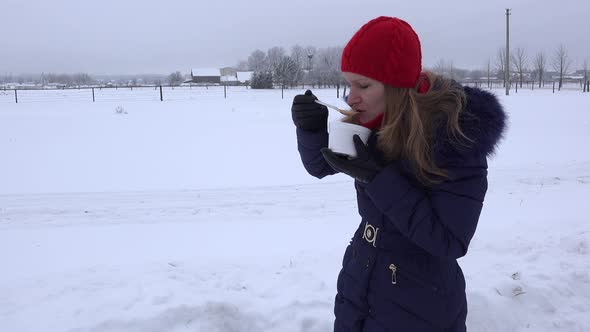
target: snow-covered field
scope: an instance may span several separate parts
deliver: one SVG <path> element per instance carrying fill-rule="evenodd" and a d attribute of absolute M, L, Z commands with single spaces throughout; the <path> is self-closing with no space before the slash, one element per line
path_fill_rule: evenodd
<path fill-rule="evenodd" d="M 352 180 L 342 174 L 319 181 L 306 174 L 300 163 L 289 109 L 292 97 L 301 90 L 284 91 L 258 91 L 233 89 L 224 100 L 222 90 L 198 90 L 177 98 L 169 91 L 161 103 L 156 91 L 101 91 L 95 104 L 87 92 L 66 91 L 50 98 L 45 92 L 26 92 L 15 105 L 12 93 L 0 91 L 0 331 L 36 332 L 61 331 L 214 331 L 331 331 L 336 279 L 345 247 L 359 222 Z M 510 130 L 490 165 L 490 185 L 478 231 L 467 256 L 460 261 L 466 276 L 470 309 L 467 327 L 472 331 L 590 331 L 590 95 L 575 91 L 521 91 L 508 97 L 495 90 L 510 115 Z M 335 90 L 316 90 L 317 96 L 338 105 Z"/>

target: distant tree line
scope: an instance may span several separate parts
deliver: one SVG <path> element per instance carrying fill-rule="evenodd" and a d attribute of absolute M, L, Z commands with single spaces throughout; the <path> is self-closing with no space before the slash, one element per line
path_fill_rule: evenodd
<path fill-rule="evenodd" d="M 0 74 L 0 84 L 14 83 L 21 84 L 28 84 L 44 86 L 61 86 L 68 87 L 96 85 L 105 86 L 111 85 L 124 86 L 157 85 L 168 84 L 173 86 L 182 84 L 186 79 L 179 70 L 168 75 L 149 74 L 133 75 L 92 75 L 85 73 L 68 74 L 64 73 L 19 74 L 15 75 L 10 73 Z"/>
<path fill-rule="evenodd" d="M 241 61 L 236 66 L 238 70 L 246 70 L 254 72 L 251 82 L 252 88 L 270 88 L 274 85 L 291 86 L 302 84 L 311 84 L 319 86 L 337 86 L 345 83 L 340 72 L 340 63 L 342 47 L 317 48 L 312 46 L 304 47 L 296 45 L 291 48 L 289 55 L 283 47 L 273 47 L 265 52 L 259 49 L 252 52 L 247 60 Z"/>
<path fill-rule="evenodd" d="M 235 68 L 239 70 L 247 70 L 254 71 L 251 86 L 255 88 L 270 88 L 274 85 L 290 86 L 304 84 L 311 84 L 319 86 L 336 86 L 346 84 L 340 72 L 340 66 L 342 47 L 318 48 L 311 46 L 304 47 L 296 45 L 291 48 L 289 55 L 283 47 L 273 47 L 265 51 L 259 49 L 252 52 L 247 60 L 240 61 Z M 462 69 L 455 66 L 452 60 L 441 59 L 433 66 L 425 69 L 451 78 L 460 81 L 472 80 L 481 82 L 504 79 L 504 73 L 507 67 L 510 72 L 511 80 L 519 83 L 521 87 L 525 80 L 538 82 L 541 87 L 543 80 L 551 80 L 557 77 L 561 89 L 564 80 L 571 72 L 571 66 L 572 62 L 564 45 L 559 45 L 550 58 L 542 51 L 537 53 L 533 61 L 529 61 L 528 55 L 524 48 L 516 48 L 510 52 L 511 56 L 506 67 L 506 52 L 504 48 L 499 48 L 493 65 L 490 57 L 481 69 Z M 588 63 L 586 59 L 582 65 L 582 69 L 575 72 L 585 82 L 589 80 L 588 69 Z M 554 71 L 549 72 L 549 64 Z"/>
<path fill-rule="evenodd" d="M 0 83 L 36 84 L 41 85 L 50 85 L 52 84 L 68 86 L 79 85 L 86 85 L 95 84 L 96 80 L 88 74 L 84 73 L 67 74 L 61 73 L 43 73 L 39 75 L 27 74 L 23 74 L 15 75 L 7 73 L 0 76 Z"/>
<path fill-rule="evenodd" d="M 277 85 L 286 87 L 304 84 L 325 87 L 346 85 L 340 70 L 342 47 L 317 48 L 313 46 L 303 47 L 295 44 L 288 53 L 283 47 L 273 47 L 265 51 L 258 49 L 252 52 L 247 59 L 239 62 L 234 69 L 254 72 L 250 83 L 253 88 L 271 88 Z M 582 68 L 571 72 L 572 61 L 564 45 L 560 45 L 549 55 L 541 51 L 530 57 L 527 51 L 520 46 L 510 51 L 510 59 L 507 65 L 505 48 L 499 48 L 494 60 L 490 57 L 480 69 L 467 70 L 456 67 L 452 60 L 441 59 L 433 66 L 426 69 L 459 81 L 473 80 L 481 82 L 503 80 L 505 71 L 509 70 L 511 81 L 518 83 L 521 88 L 524 81 L 537 81 L 540 88 L 545 80 L 557 80 L 559 89 L 570 74 L 574 74 L 577 80 L 586 82 L 590 79 L 587 59 L 577 66 Z M 73 86 L 98 85 L 138 86 L 143 85 L 166 85 L 177 86 L 186 81 L 186 77 L 179 70 L 167 75 L 90 75 L 86 73 L 67 74 L 63 73 L 20 74 L 14 75 L 10 73 L 0 74 L 0 84 L 13 83 L 25 84 Z"/>
<path fill-rule="evenodd" d="M 572 60 L 565 46 L 561 44 L 549 55 L 544 51 L 539 51 L 532 58 L 524 48 L 518 47 L 510 51 L 510 59 L 506 65 L 506 48 L 499 48 L 495 60 L 495 65 L 493 68 L 489 58 L 486 66 L 488 75 L 493 74 L 502 80 L 505 72 L 508 68 L 510 74 L 511 80 L 517 83 L 521 88 L 524 81 L 537 81 L 540 88 L 545 80 L 550 80 L 557 79 L 559 90 L 563 86 L 563 82 L 568 78 L 585 82 L 589 81 L 588 63 L 587 59 L 583 61 L 580 68 L 572 72 Z"/>

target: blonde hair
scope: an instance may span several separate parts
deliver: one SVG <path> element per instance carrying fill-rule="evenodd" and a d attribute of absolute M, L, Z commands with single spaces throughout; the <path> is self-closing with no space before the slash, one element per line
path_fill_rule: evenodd
<path fill-rule="evenodd" d="M 427 71 L 426 76 L 430 84 L 430 89 L 426 93 L 418 94 L 417 89 L 399 88 L 385 85 L 385 96 L 386 108 L 381 129 L 379 130 L 377 144 L 386 161 L 405 159 L 409 161 L 418 180 L 425 185 L 435 184 L 448 177 L 448 172 L 436 165 L 432 151 L 437 128 L 446 121 L 446 131 L 448 139 L 465 144 L 464 141 L 473 142 L 462 131 L 459 125 L 459 115 L 463 110 L 466 103 L 466 96 L 461 86 L 450 80 L 434 74 Z M 344 122 L 358 123 L 358 115 L 344 118 Z"/>

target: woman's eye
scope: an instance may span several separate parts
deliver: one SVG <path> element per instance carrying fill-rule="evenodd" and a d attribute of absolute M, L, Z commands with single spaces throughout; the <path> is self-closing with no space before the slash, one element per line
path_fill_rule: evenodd
<path fill-rule="evenodd" d="M 363 89 L 364 89 L 368 88 L 368 85 L 360 85 L 360 88 Z"/>

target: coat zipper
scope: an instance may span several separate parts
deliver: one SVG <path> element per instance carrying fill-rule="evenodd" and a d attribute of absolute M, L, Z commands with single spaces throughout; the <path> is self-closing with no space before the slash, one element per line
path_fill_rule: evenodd
<path fill-rule="evenodd" d="M 395 285 L 397 284 L 397 277 L 396 272 L 397 274 L 397 268 L 395 264 L 391 264 L 390 263 L 389 268 L 392 272 L 392 284 Z"/>
<path fill-rule="evenodd" d="M 404 271 L 403 272 L 402 274 L 425 287 L 426 287 L 430 288 L 436 292 L 438 292 L 438 287 L 428 283 Z M 395 285 L 397 284 L 397 277 L 398 267 L 394 264 L 393 263 L 389 265 L 389 269 L 391 270 L 392 276 L 392 284 Z"/>

